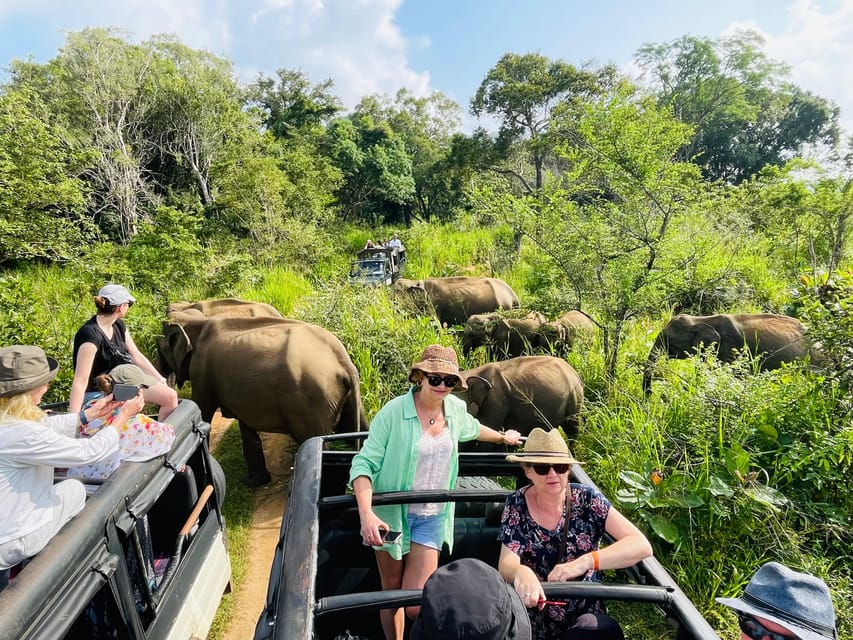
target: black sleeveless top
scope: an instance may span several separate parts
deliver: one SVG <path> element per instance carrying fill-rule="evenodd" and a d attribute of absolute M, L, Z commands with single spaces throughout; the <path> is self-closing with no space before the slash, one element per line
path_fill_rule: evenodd
<path fill-rule="evenodd" d="M 74 338 L 73 361 L 76 370 L 77 358 L 80 347 L 86 343 L 93 343 L 97 349 L 87 386 L 87 391 L 98 391 L 93 379 L 101 374 L 107 373 L 117 366 L 123 364 L 132 364 L 133 362 L 127 348 L 125 338 L 126 328 L 122 319 L 116 320 L 113 326 L 113 339 L 109 340 L 96 322 L 96 316 L 94 316 L 79 329 Z"/>

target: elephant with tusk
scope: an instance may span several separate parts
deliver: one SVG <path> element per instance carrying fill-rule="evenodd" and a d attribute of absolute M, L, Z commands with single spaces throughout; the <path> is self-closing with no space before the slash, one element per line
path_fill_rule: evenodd
<path fill-rule="evenodd" d="M 799 320 L 791 317 L 767 313 L 753 314 L 724 314 L 704 316 L 695 316 L 680 314 L 673 317 L 656 337 L 644 368 L 643 389 L 646 394 L 650 392 L 652 376 L 656 361 L 662 353 L 671 358 L 685 358 L 696 354 L 701 345 L 712 348 L 722 362 L 732 362 L 744 347 L 754 356 L 759 358 L 759 366 L 762 371 L 778 368 L 782 363 L 802 360 L 809 356 L 820 357 L 818 352 L 805 335 L 805 328 Z"/>
<path fill-rule="evenodd" d="M 459 373 L 466 382 L 467 390 L 457 388 L 454 393 L 466 401 L 469 413 L 484 423 L 496 428 L 513 428 L 526 435 L 534 426 L 546 429 L 561 427 L 570 438 L 578 434 L 580 420 L 580 413 L 584 396 L 583 386 L 577 373 L 565 360 L 550 356 L 522 356 L 503 361 L 490 363 Z"/>
<path fill-rule="evenodd" d="M 344 347 L 337 337 L 319 326 L 285 318 L 210 316 L 173 312 L 163 324 L 162 335 L 157 339 L 159 360 L 164 373 L 174 372 L 178 386 L 189 380 L 192 385 L 192 398 L 199 406 L 204 419 L 210 421 L 218 407 L 224 416 L 238 419 L 246 462 L 248 467 L 248 485 L 257 486 L 270 482 L 258 431 L 288 433 L 298 444 L 313 436 L 329 434 L 335 431 L 357 431 L 368 424 L 361 403 L 359 374 Z"/>

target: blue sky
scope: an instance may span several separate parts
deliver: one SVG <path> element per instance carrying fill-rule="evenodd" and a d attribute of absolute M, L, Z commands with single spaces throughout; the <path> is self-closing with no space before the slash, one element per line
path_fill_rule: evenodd
<path fill-rule="evenodd" d="M 370 93 L 395 93 L 402 85 L 421 96 L 438 89 L 465 107 L 488 70 L 507 52 L 525 53 L 533 51 L 578 65 L 584 61 L 613 62 L 628 73 L 635 72 L 631 58 L 641 44 L 666 42 L 687 34 L 715 37 L 749 27 L 765 36 L 767 54 L 790 65 L 795 83 L 834 101 L 842 108 L 842 123 L 848 132 L 853 131 L 853 0 L 436 0 L 121 0 L 0 0 L 0 67 L 13 58 L 31 55 L 41 63 L 56 55 L 66 33 L 90 26 L 119 27 L 135 42 L 157 33 L 173 33 L 191 47 L 207 49 L 232 61 L 240 78 L 249 82 L 261 71 L 271 75 L 278 68 L 300 69 L 317 82 L 329 77 L 348 108 Z"/>

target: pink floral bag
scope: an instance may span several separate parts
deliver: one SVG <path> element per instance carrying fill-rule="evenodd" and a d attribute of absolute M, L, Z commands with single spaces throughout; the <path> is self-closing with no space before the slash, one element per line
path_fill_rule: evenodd
<path fill-rule="evenodd" d="M 92 478 L 107 479 L 122 461 L 140 462 L 149 460 L 166 453 L 170 450 L 175 437 L 174 428 L 171 424 L 157 421 L 142 413 L 132 416 L 119 430 L 119 450 L 107 458 L 96 463 L 68 469 L 68 477 L 77 478 Z M 79 428 L 79 436 L 90 437 L 104 426 L 103 422 L 96 420 Z"/>

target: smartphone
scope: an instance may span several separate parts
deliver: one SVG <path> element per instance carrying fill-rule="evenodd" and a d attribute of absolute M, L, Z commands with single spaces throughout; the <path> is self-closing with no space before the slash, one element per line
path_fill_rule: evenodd
<path fill-rule="evenodd" d="M 386 543 L 393 543 L 397 542 L 401 535 L 401 531 L 390 531 L 386 532 L 382 529 L 383 537 L 383 541 Z"/>
<path fill-rule="evenodd" d="M 139 385 L 115 384 L 112 391 L 114 400 L 119 401 L 127 401 L 137 396 L 141 388 Z"/>

